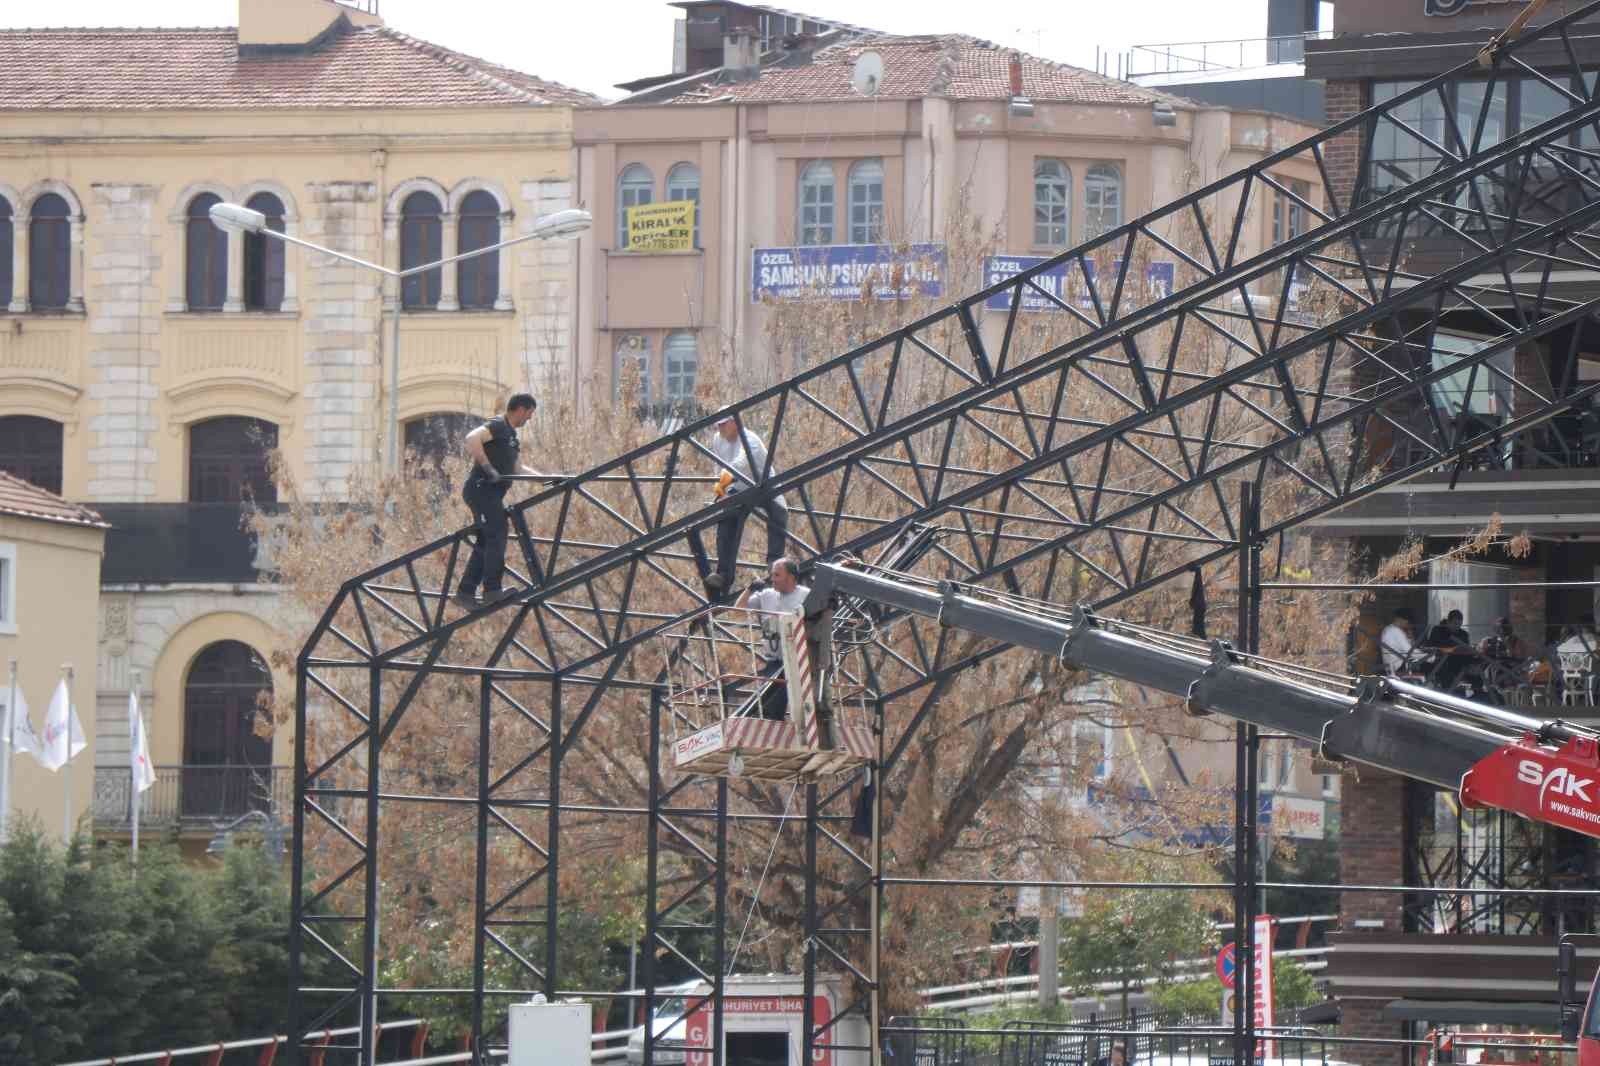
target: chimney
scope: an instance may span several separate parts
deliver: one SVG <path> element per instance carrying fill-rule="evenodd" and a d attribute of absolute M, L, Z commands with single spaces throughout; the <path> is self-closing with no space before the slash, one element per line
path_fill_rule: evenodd
<path fill-rule="evenodd" d="M 1010 114 L 1017 117 L 1031 117 L 1034 112 L 1032 102 L 1022 94 L 1022 64 L 1020 55 L 1014 52 L 1009 56 Z"/>
<path fill-rule="evenodd" d="M 726 30 L 723 39 L 723 66 L 731 72 L 748 74 L 759 69 L 760 63 L 759 47 L 754 30 L 747 28 L 737 27 Z"/>
<path fill-rule="evenodd" d="M 381 18 L 360 8 L 326 0 L 238 0 L 238 49 L 241 54 L 303 50 L 316 46 L 326 34 L 342 22 L 358 27 L 383 24 Z"/>

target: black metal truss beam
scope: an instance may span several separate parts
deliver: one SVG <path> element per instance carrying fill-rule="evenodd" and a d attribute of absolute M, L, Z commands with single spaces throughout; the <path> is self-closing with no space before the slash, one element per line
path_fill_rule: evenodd
<path fill-rule="evenodd" d="M 1502 49 L 1491 72 L 1465 65 L 1038 267 L 825 363 L 730 409 L 737 422 L 765 429 L 771 458 L 759 489 L 707 507 L 703 483 L 719 464 L 697 437 L 714 423 L 709 417 L 515 506 L 517 603 L 449 619 L 444 594 L 457 580 L 469 530 L 444 538 L 348 581 L 321 617 L 300 658 L 296 702 L 295 875 L 291 951 L 298 989 L 304 951 L 317 950 L 343 965 L 353 982 L 309 1025 L 301 992 L 291 995 L 291 1043 L 341 1012 L 376 1013 L 378 951 L 378 811 L 384 802 L 438 798 L 385 791 L 378 777 L 384 746 L 419 690 L 416 683 L 392 687 L 386 708 L 383 671 L 482 676 L 477 815 L 478 832 L 511 831 L 539 867 L 496 901 L 487 899 L 488 855 L 479 847 L 473 998 L 486 997 L 485 954 L 503 950 L 549 994 L 559 990 L 553 917 L 562 801 L 559 765 L 608 687 L 650 685 L 622 668 L 632 647 L 704 602 L 674 564 L 678 539 L 740 507 L 786 491 L 799 518 L 790 528 L 803 555 L 868 551 L 917 521 L 957 520 L 961 538 L 938 546 L 938 558 L 976 580 L 997 575 L 1018 589 L 1038 569 L 1037 593 L 1051 595 L 1062 570 L 1087 564 L 1096 537 L 1107 565 L 1092 564 L 1113 602 L 1171 577 L 1177 563 L 1153 556 L 1152 543 L 1182 546 L 1185 568 L 1232 552 L 1231 528 L 1209 528 L 1183 502 L 1233 474 L 1290 475 L 1306 486 L 1304 503 L 1266 535 L 1440 462 L 1494 446 L 1600 387 L 1560 394 L 1489 363 L 1517 343 L 1586 321 L 1593 309 L 1548 298 L 1556 269 L 1593 269 L 1598 262 L 1587 234 L 1600 198 L 1600 154 L 1580 146 L 1583 130 L 1600 134 L 1594 90 L 1568 95 L 1574 110 L 1492 146 L 1483 144 L 1484 114 L 1526 68 L 1517 54 L 1535 39 L 1569 41 L 1568 28 L 1600 11 L 1599 0 Z M 1359 136 L 1368 146 L 1384 130 L 1437 156 L 1434 170 L 1375 193 L 1364 165 L 1353 194 L 1310 204 L 1284 176 L 1298 165 L 1328 178 L 1326 150 L 1338 137 Z M 1005 646 L 958 658 L 940 632 L 909 657 L 884 650 L 872 676 L 909 678 L 887 696 L 924 692 L 929 705 L 956 673 Z M 1413 368 L 1441 318 L 1461 308 L 1506 322 L 1499 344 L 1433 374 Z M 1518 416 L 1485 433 L 1441 410 L 1430 389 L 1449 373 L 1478 366 L 1466 389 L 1499 389 L 1517 398 Z M 498 908 L 545 880 L 544 970 L 493 932 Z M 1311 231 L 1251 256 L 1240 238 L 1262 195 L 1286 198 L 1318 219 Z M 1382 423 L 1410 440 L 1423 457 L 1362 482 L 1370 454 L 1341 455 L 1333 434 Z M 487 782 L 487 719 L 518 716 L 545 739 L 515 769 Z M 550 772 L 546 845 L 518 831 L 507 815 L 534 802 L 508 799 L 497 790 L 530 765 Z M 1355 313 L 1322 330 L 1295 321 L 1287 295 L 1308 279 L 1332 289 Z M 1443 240 L 1468 263 L 1431 279 L 1400 270 L 1401 248 L 1416 240 Z M 308 816 L 357 855 L 308 885 L 304 851 Z M 304 740 L 312 698 L 349 730 L 337 752 L 310 768 Z M 1030 342 L 1019 328 L 1023 297 L 1045 299 L 1081 336 Z M 1221 376 L 1199 375 L 1176 360 L 1179 338 L 1207 335 L 1233 355 Z M 453 663 L 445 656 L 459 627 L 501 625 L 486 661 Z M 1153 257 L 1174 259 L 1181 274 L 1171 295 L 1148 300 L 1136 265 Z M 974 326 L 978 304 L 998 294 L 1011 302 L 998 348 Z M 1443 141 L 1404 119 L 1406 109 L 1430 97 L 1446 103 Z M 552 684 L 548 720 L 509 694 L 510 683 L 538 679 Z M 991 442 L 998 459 L 979 469 L 950 461 L 960 436 Z M 371 671 L 365 707 L 341 694 L 328 671 L 354 667 Z M 654 774 L 649 818 L 652 859 L 673 820 Z M 1449 103 L 1468 80 L 1484 85 L 1481 116 L 1464 124 Z M 1086 306 L 1047 293 L 1038 278 L 1061 268 L 1086 292 Z M 852 493 L 887 493 L 899 512 L 889 517 L 851 512 Z M 361 956 L 353 963 L 317 930 L 330 926 L 354 930 Z M 1416 399 L 1429 413 L 1425 426 L 1402 425 L 1388 406 Z M 635 590 L 649 580 L 672 590 L 648 612 L 636 611 Z M 829 424 L 834 440 L 819 450 L 804 445 L 798 422 Z M 1379 371 L 1359 388 L 1337 372 L 1343 357 Z M 573 716 L 561 714 L 562 685 L 594 691 Z M 652 892 L 650 939 L 665 949 L 670 935 Z M 1116 466 L 1141 463 L 1155 485 L 1119 482 Z M 1221 425 L 1223 407 L 1254 420 L 1249 432 Z M 1258 311 L 1251 288 L 1279 293 L 1275 311 Z M 1534 294 L 1517 293 L 1513 275 L 1534 267 Z M 1114 414 L 1087 416 L 1077 401 L 1091 395 Z M 721 901 L 724 855 L 709 856 Z M 339 907 L 340 891 L 359 885 L 361 902 Z M 891 765 L 910 737 L 909 728 L 879 765 Z M 825 840 L 820 815 L 807 839 Z"/>
<path fill-rule="evenodd" d="M 1051 261 L 757 395 L 729 410 L 740 423 L 769 425 L 769 464 L 784 458 L 755 496 L 791 491 L 802 499 L 807 521 L 795 535 L 813 553 L 842 547 L 840 526 L 849 516 L 843 491 L 831 508 L 807 495 L 819 480 L 843 471 L 859 485 L 889 488 L 911 505 L 922 501 L 889 484 L 894 470 L 913 470 L 926 497 L 963 477 L 927 458 L 959 431 L 993 433 L 981 423 L 1003 409 L 1035 448 L 1041 421 L 1056 435 L 1072 422 L 1026 406 L 1019 391 L 1043 375 L 1071 367 L 1075 384 L 1130 406 L 1164 399 L 1187 383 L 1184 373 L 1171 367 L 1166 344 L 1134 345 L 1139 336 L 1176 320 L 1173 332 L 1215 330 L 1239 351 L 1258 354 L 1294 326 L 1282 306 L 1270 320 L 1256 313 L 1248 297 L 1251 284 L 1324 278 L 1345 267 L 1360 275 L 1354 286 L 1339 285 L 1351 298 L 1378 303 L 1407 278 L 1390 263 L 1371 263 L 1358 243 L 1350 258 L 1334 252 L 1358 233 L 1381 227 L 1397 244 L 1446 230 L 1466 248 L 1492 246 L 1496 230 L 1525 231 L 1540 213 L 1523 211 L 1523 177 L 1531 167 L 1549 171 L 1563 157 L 1581 194 L 1592 194 L 1595 183 L 1584 171 L 1585 152 L 1563 143 L 1596 120 L 1595 103 L 1574 97 L 1575 110 L 1491 147 L 1475 150 L 1479 137 L 1446 111 L 1449 134 L 1444 145 L 1399 118 L 1403 106 L 1431 94 L 1444 98 L 1459 81 L 1482 72 L 1465 66 Z M 516 506 L 526 590 L 516 606 L 496 609 L 510 624 L 493 660 L 517 650 L 556 673 L 569 669 L 548 634 L 574 631 L 605 652 L 607 631 L 622 630 L 628 611 L 595 602 L 595 582 L 610 573 L 665 575 L 655 555 L 683 534 L 752 499 L 703 504 L 704 475 L 680 469 L 692 461 L 714 471 L 718 463 L 698 438 L 713 422 L 707 418 Z M 1346 204 L 1314 211 L 1324 224 L 1251 259 L 1238 258 L 1238 237 L 1258 195 L 1292 195 L 1273 171 L 1305 158 L 1323 170 L 1322 151 L 1331 138 L 1358 131 L 1367 138 L 1389 129 L 1440 155 L 1440 167 L 1406 188 L 1373 199 L 1359 187 Z M 421 587 L 413 566 L 421 558 L 448 552 L 447 580 L 454 577 L 464 530 L 348 582 L 312 640 L 318 642 L 347 598 L 363 618 L 364 643 L 338 630 L 337 637 L 359 655 L 393 661 L 469 620 L 445 621 L 441 590 Z M 1044 297 L 1087 330 L 1083 337 L 1034 353 L 1016 351 L 1013 329 L 1024 293 Z M 1089 286 L 1092 314 L 1042 292 L 1034 278 L 1063 264 L 1085 283 L 1097 262 L 1110 256 L 1122 263 L 1108 297 Z M 1198 280 L 1147 304 L 1128 277 L 1132 262 L 1150 252 L 1179 257 Z M 1013 308 L 999 352 L 990 353 L 969 325 L 976 306 L 996 293 L 1010 293 Z M 807 455 L 787 424 L 798 410 L 829 419 L 847 443 Z M 608 542 L 574 543 L 564 535 L 579 513 L 614 530 Z M 381 642 L 365 618 L 369 606 L 411 634 L 397 644 Z M 1195 227 L 1203 257 L 1181 255 L 1178 222 Z M 542 654 L 525 645 L 519 633 L 528 622 L 546 638 Z M 1479 185 L 1491 184 L 1509 209 L 1490 212 Z M 1106 367 L 1138 380 L 1138 387 L 1108 383 Z M 1560 37 L 1586 6 L 1546 32 Z M 1503 83 L 1491 77 L 1484 91 L 1492 102 Z M 584 626 L 585 614 L 611 618 L 604 626 Z M 930 391 L 927 367 L 947 371 Z M 854 398 L 843 408 L 828 403 L 831 394 Z M 579 596 L 563 608 L 554 601 L 565 591 Z M 1240 323 L 1243 337 L 1227 334 L 1228 323 Z M 394 598 L 416 599 L 414 613 Z M 954 326 L 948 345 L 935 335 Z M 1239 295 L 1244 311 L 1229 305 Z"/>

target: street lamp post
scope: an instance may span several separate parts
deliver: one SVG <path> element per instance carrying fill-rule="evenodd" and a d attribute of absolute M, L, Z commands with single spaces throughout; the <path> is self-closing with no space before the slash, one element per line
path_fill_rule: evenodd
<path fill-rule="evenodd" d="M 399 416 L 398 411 L 400 312 L 403 295 L 398 289 L 406 278 L 528 241 L 574 237 L 592 227 L 592 214 L 584 209 L 566 209 L 539 218 L 529 232 L 501 242 L 422 265 L 396 270 L 267 228 L 265 214 L 234 203 L 217 203 L 208 212 L 213 223 L 226 230 L 268 237 L 305 248 L 359 266 L 395 280 L 396 290 L 391 326 L 392 335 L 389 383 L 386 465 L 390 471 L 399 471 Z"/>

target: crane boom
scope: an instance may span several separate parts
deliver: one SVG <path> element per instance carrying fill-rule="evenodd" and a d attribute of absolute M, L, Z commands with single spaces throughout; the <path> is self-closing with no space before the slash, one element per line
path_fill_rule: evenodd
<path fill-rule="evenodd" d="M 1543 720 L 1388 677 L 1351 677 L 1242 653 L 1217 640 L 1210 641 L 1110 619 L 1081 606 L 1065 609 L 974 586 L 928 580 L 883 569 L 819 562 L 814 565 L 808 614 L 852 600 L 938 620 L 943 625 L 1057 657 L 1064 664 L 1184 698 L 1189 714 L 1218 714 L 1307 740 L 1327 759 L 1353 762 L 1459 791 L 1466 806 L 1495 808 L 1600 838 L 1600 733 L 1560 720 Z"/>

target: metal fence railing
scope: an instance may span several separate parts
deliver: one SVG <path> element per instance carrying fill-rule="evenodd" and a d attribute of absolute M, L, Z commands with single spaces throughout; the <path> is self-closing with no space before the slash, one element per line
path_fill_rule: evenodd
<path fill-rule="evenodd" d="M 221 825 L 253 812 L 269 813 L 291 810 L 293 783 L 292 768 L 285 766 L 248 767 L 242 766 L 156 766 L 157 781 L 140 796 L 140 828 L 153 830 Z M 129 767 L 96 767 L 93 809 L 96 830 L 114 830 L 131 826 L 133 793 Z"/>

